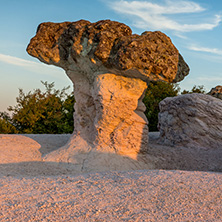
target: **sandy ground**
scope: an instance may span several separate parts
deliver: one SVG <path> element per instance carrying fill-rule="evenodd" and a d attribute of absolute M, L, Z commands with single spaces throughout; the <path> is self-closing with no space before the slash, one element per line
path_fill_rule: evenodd
<path fill-rule="evenodd" d="M 170 147 L 159 145 L 157 141 L 157 133 L 150 133 L 149 156 L 154 159 L 156 170 L 143 170 L 119 172 L 118 171 L 75 175 L 64 163 L 58 164 L 43 162 L 42 157 L 65 144 L 71 135 L 0 135 L 0 221 L 222 221 L 222 149 L 206 150 L 191 149 L 183 147 Z"/>

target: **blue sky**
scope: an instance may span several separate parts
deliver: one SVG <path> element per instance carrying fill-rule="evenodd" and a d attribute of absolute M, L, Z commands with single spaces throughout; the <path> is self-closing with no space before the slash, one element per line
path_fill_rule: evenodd
<path fill-rule="evenodd" d="M 1 0 L 0 15 L 0 27 L 1 29 L 0 42 L 0 111 L 5 111 L 9 105 L 15 105 L 18 94 L 18 88 L 22 88 L 26 92 L 38 88 L 42 88 L 40 81 L 55 82 L 55 86 L 60 89 L 64 87 L 72 84 L 62 69 L 40 63 L 37 59 L 33 58 L 26 53 L 26 48 L 30 40 L 35 34 L 37 27 L 40 23 L 50 21 L 54 22 L 73 21 L 84 19 L 94 22 L 104 19 L 109 19 L 125 23 L 130 26 L 134 33 L 140 34 L 145 31 L 149 31 L 160 30 L 169 36 L 191 68 L 189 76 L 179 84 L 182 89 L 190 89 L 195 85 L 204 85 L 207 91 L 218 85 L 222 85 L 222 0 L 207 1 L 203 0 L 186 1 L 174 0 L 137 0 L 133 1 L 127 0 L 50 0 L 15 0 L 5 1 Z"/>

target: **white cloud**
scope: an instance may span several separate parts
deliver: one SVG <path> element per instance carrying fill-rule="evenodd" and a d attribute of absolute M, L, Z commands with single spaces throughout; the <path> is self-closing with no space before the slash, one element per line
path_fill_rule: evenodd
<path fill-rule="evenodd" d="M 222 16 L 216 15 L 212 18 L 208 18 L 209 22 L 202 22 L 195 24 L 191 24 L 181 23 L 177 22 L 178 18 L 178 14 L 182 14 L 199 13 L 206 11 L 206 9 L 196 3 L 191 1 L 175 0 L 165 0 L 164 4 L 156 3 L 149 1 L 132 1 L 123 0 L 119 1 L 111 2 L 109 4 L 112 9 L 118 13 L 128 15 L 133 21 L 133 25 L 138 28 L 148 29 L 163 30 L 171 30 L 179 32 L 186 32 L 206 30 L 211 30 L 219 25 L 222 19 Z M 171 19 L 173 15 L 177 15 L 175 19 Z"/>
<path fill-rule="evenodd" d="M 222 77 L 214 76 L 209 77 L 211 78 L 207 77 L 197 77 L 196 79 L 199 81 L 214 82 L 222 82 Z"/>
<path fill-rule="evenodd" d="M 214 54 L 222 56 L 222 49 L 215 48 L 201 47 L 193 45 L 189 46 L 188 49 L 195 51 L 201 52 L 205 52 Z"/>
<path fill-rule="evenodd" d="M 22 67 L 28 67 L 39 66 L 39 64 L 35 62 L 30 61 L 15 57 L 9 55 L 1 54 L 0 55 L 0 61 L 6 63 Z"/>
<path fill-rule="evenodd" d="M 27 60 L 12 56 L 3 54 L 0 53 L 0 62 L 6 63 L 12 65 L 18 66 L 30 71 L 37 73 L 41 73 L 41 74 L 45 73 L 47 75 L 52 76 L 57 78 L 61 78 L 63 79 L 64 72 L 60 69 L 54 66 L 47 65 L 42 63 L 35 62 Z"/>

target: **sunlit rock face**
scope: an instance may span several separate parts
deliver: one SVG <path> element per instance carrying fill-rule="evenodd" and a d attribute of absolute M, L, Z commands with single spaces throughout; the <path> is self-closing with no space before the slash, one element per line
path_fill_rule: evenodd
<path fill-rule="evenodd" d="M 219 99 L 222 99 L 222 86 L 219 85 L 211 89 L 209 93 L 208 94 L 215 97 Z"/>
<path fill-rule="evenodd" d="M 167 98 L 160 102 L 159 107 L 160 107 L 159 120 L 160 139 L 160 143 L 168 145 L 178 145 L 187 147 L 200 148 L 222 148 L 222 100 L 215 98 L 211 96 L 198 93 L 182 95 L 175 97 Z"/>
<path fill-rule="evenodd" d="M 35 37 L 31 39 L 27 52 L 41 61 L 47 64 L 55 65 L 63 68 L 74 84 L 74 93 L 76 101 L 75 107 L 74 120 L 75 128 L 72 141 L 76 141 L 77 137 L 86 142 L 88 147 L 86 153 L 89 153 L 91 149 L 101 152 L 109 152 L 117 154 L 129 156 L 131 158 L 136 159 L 139 153 L 146 151 L 148 142 L 148 123 L 144 114 L 145 107 L 142 100 L 149 81 L 161 81 L 174 82 L 181 81 L 189 72 L 189 68 L 178 51 L 172 43 L 169 37 L 160 32 L 145 32 L 141 35 L 132 34 L 131 29 L 124 24 L 108 20 L 104 20 L 93 23 L 83 20 L 75 22 L 53 23 L 44 23 L 40 24 Z M 75 147 L 74 142 L 69 144 L 65 147 Z"/>
<path fill-rule="evenodd" d="M 143 80 L 161 80 L 169 82 L 177 82 L 182 80 L 189 72 L 189 68 L 176 48 L 172 43 L 169 37 L 159 31 L 155 32 L 145 32 L 141 35 L 132 34 L 131 29 L 124 24 L 108 20 L 104 20 L 93 23 L 83 20 L 75 22 L 53 23 L 43 23 L 39 25 L 36 36 L 31 41 L 27 49 L 28 53 L 37 58 L 44 63 L 51 64 L 61 67 L 67 71 L 68 76 L 72 79 L 72 72 L 77 72 L 87 76 L 90 80 L 94 80 L 95 76 L 102 73 L 111 73 L 113 74 L 139 78 Z"/>

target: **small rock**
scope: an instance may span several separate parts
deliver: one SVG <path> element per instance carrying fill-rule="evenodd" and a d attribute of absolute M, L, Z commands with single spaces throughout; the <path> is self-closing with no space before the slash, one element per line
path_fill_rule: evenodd
<path fill-rule="evenodd" d="M 208 94 L 217 98 L 222 99 L 222 86 L 219 85 L 217 86 L 216 87 L 211 89 L 211 90 Z"/>

